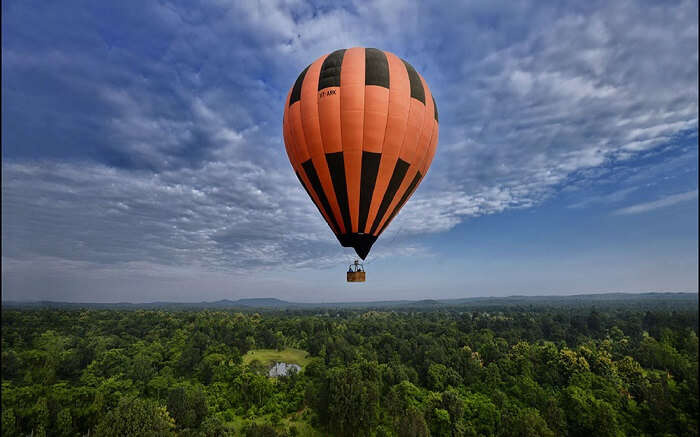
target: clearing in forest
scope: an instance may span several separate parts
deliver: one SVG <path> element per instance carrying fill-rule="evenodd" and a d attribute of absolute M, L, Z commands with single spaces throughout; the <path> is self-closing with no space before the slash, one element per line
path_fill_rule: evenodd
<path fill-rule="evenodd" d="M 282 362 L 290 364 L 297 364 L 303 368 L 312 360 L 307 351 L 291 348 L 286 348 L 282 350 L 270 349 L 260 349 L 248 351 L 243 357 L 243 363 L 247 365 L 251 363 L 254 360 L 258 360 L 262 364 L 267 367 L 274 365 L 277 362 Z"/>

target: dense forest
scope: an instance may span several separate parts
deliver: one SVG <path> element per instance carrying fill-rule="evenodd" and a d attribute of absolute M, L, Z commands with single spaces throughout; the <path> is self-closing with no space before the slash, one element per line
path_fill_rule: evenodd
<path fill-rule="evenodd" d="M 101 436 L 154 435 L 207 436 L 232 435 L 261 436 L 329 435 L 346 436 L 657 436 L 698 434 L 698 302 L 673 308 L 653 306 L 579 306 L 431 307 L 255 310 L 87 309 L 2 309 L 2 435 Z M 269 364 L 250 357 L 264 349 L 303 353 L 302 371 L 275 378 L 268 377 Z"/>

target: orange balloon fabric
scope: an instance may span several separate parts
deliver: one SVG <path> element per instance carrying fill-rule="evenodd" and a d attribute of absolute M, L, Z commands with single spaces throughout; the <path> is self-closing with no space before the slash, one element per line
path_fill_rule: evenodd
<path fill-rule="evenodd" d="M 364 260 L 374 243 L 416 189 L 430 167 L 438 143 L 438 113 L 435 101 L 425 81 L 410 64 L 391 53 L 372 48 L 349 48 L 335 51 L 318 59 L 301 72 L 288 94 L 283 117 L 283 133 L 286 150 L 297 177 L 342 245 L 354 248 L 359 256 Z"/>

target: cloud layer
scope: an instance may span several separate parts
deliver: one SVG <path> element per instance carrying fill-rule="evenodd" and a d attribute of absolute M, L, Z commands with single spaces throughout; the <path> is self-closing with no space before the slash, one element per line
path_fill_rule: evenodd
<path fill-rule="evenodd" d="M 651 202 L 647 202 L 622 208 L 614 211 L 614 214 L 622 215 L 631 214 L 637 214 L 675 205 L 679 203 L 697 199 L 698 195 L 698 190 L 693 190 L 693 191 L 671 195 Z"/>
<path fill-rule="evenodd" d="M 300 187 L 287 163 L 281 138 L 281 109 L 287 90 L 300 70 L 319 56 L 340 47 L 377 46 L 410 60 L 427 80 L 435 94 L 441 117 L 440 144 L 429 176 L 389 229 L 411 236 L 450 230 L 467 218 L 534 206 L 570 187 L 593 183 L 623 164 L 674 146 L 682 138 L 698 136 L 698 2 L 572 2 L 568 4 L 532 2 L 478 2 L 446 8 L 443 2 L 399 5 L 387 1 L 355 2 L 331 6 L 295 1 L 228 2 L 206 1 L 195 6 L 188 2 L 131 4 L 122 9 L 103 4 L 48 5 L 13 1 L 3 5 L 3 46 L 2 119 L 3 261 L 46 259 L 122 267 L 140 263 L 229 272 L 332 265 L 347 258 Z M 689 194 L 675 193 L 664 199 L 617 210 L 621 214 L 641 212 Z M 430 250 L 407 237 L 398 241 L 404 251 L 426 253 Z M 372 254 L 389 257 L 399 251 L 381 245 L 381 238 Z"/>

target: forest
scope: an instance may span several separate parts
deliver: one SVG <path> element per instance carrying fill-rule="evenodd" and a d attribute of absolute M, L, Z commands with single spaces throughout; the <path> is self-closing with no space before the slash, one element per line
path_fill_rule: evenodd
<path fill-rule="evenodd" d="M 262 309 L 200 309 L 2 308 L 2 436 L 226 436 L 646 436 L 698 435 L 698 300 L 667 306 L 641 303 L 626 305 L 510 305 L 483 307 L 466 305 L 421 307 Z M 277 356 L 302 368 L 285 376 L 269 377 L 268 370 Z"/>

